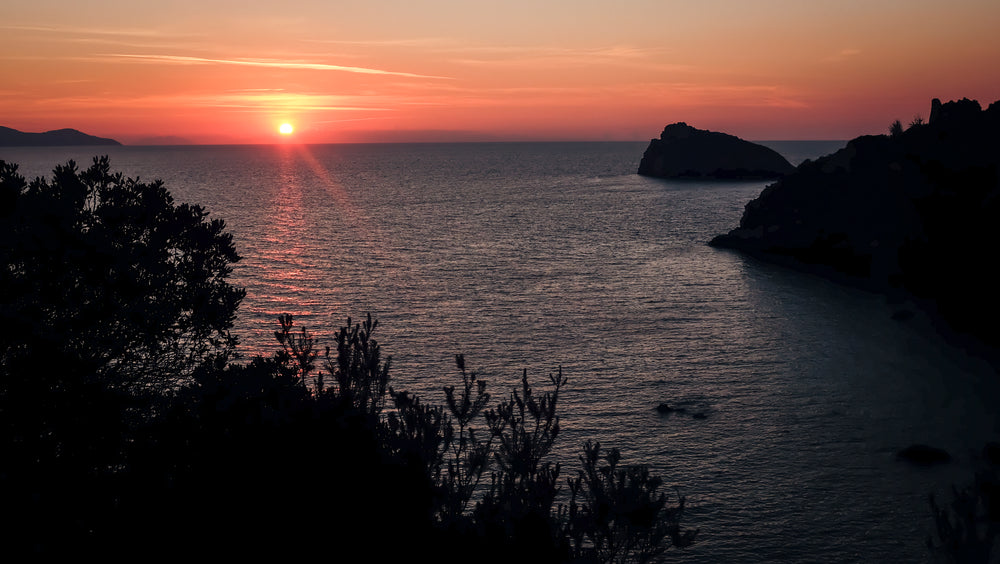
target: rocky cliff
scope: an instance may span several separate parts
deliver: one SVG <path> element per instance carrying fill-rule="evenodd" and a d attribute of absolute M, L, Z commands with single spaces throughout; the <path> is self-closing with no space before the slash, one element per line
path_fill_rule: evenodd
<path fill-rule="evenodd" d="M 845 148 L 829 156 L 802 163 L 795 172 L 768 186 L 758 197 L 747 204 L 739 227 L 712 240 L 711 245 L 736 249 L 769 260 L 811 270 L 880 290 L 904 292 L 920 299 L 955 328 L 1000 344 L 1000 332 L 990 330 L 1000 312 L 1000 298 L 992 275 L 1000 236 L 996 223 L 1000 213 L 1000 101 L 983 110 L 978 102 L 966 99 L 945 103 L 934 99 L 928 123 L 916 121 L 905 130 L 896 123 L 892 135 L 864 136 L 850 141 Z"/>
<path fill-rule="evenodd" d="M 639 165 L 638 174 L 666 178 L 710 178 L 740 180 L 751 180 L 777 178 L 795 169 L 783 156 L 770 148 L 749 142 L 728 134 L 697 129 L 682 122 L 665 126 L 659 139 L 652 139 Z"/>

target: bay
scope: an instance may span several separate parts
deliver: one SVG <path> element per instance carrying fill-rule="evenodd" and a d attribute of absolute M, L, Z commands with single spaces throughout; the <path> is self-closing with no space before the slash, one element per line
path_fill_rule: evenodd
<path fill-rule="evenodd" d="M 969 480 L 978 450 L 1000 430 L 994 404 L 1000 385 L 991 365 L 942 340 L 922 315 L 901 323 L 883 298 L 707 246 L 708 239 L 735 226 L 745 206 L 767 183 L 670 182 L 634 175 L 646 143 L 488 143 L 480 144 L 56 148 L 3 148 L 0 159 L 19 163 L 25 176 L 43 175 L 71 157 L 84 167 L 95 154 L 110 154 L 113 168 L 131 176 L 162 179 L 178 201 L 198 203 L 226 222 L 242 256 L 232 279 L 249 290 L 236 325 L 244 355 L 271 352 L 277 314 L 288 313 L 328 344 L 334 329 L 369 312 L 381 322 L 378 332 L 386 354 L 392 355 L 393 387 L 415 391 L 427 401 L 443 401 L 442 386 L 455 384 L 454 354 L 463 353 L 497 399 L 518 382 L 523 368 L 539 390 L 560 369 L 571 381 L 561 397 L 562 434 L 555 454 L 570 472 L 586 438 L 621 449 L 625 463 L 644 463 L 687 498 L 686 525 L 702 530 L 695 547 L 668 553 L 669 559 L 686 562 L 764 562 L 927 561 L 925 538 L 932 528 L 927 493 L 947 494 L 952 483 Z M 945 466 L 922 468 L 900 463 L 894 453 L 913 442 L 947 447 L 956 460 Z M 838 143 L 772 143 L 794 163 L 837 149 Z M 687 412 L 661 416 L 654 408 L 663 401 Z"/>

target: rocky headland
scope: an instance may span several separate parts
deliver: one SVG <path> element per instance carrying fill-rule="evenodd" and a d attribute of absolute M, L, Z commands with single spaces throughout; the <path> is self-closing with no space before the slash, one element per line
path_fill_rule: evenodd
<path fill-rule="evenodd" d="M 997 222 L 1000 211 L 1000 101 L 983 110 L 977 101 L 966 99 L 944 103 L 934 99 L 927 123 L 917 118 L 907 129 L 896 121 L 889 135 L 860 136 L 835 153 L 800 165 L 795 172 L 766 187 L 758 197 L 747 204 L 738 228 L 711 240 L 713 246 L 734 249 L 765 259 L 804 269 L 880 291 L 912 297 L 938 319 L 946 321 L 950 329 L 975 336 L 995 346 L 1000 344 L 1000 331 L 993 330 L 1000 315 L 1000 298 L 993 274 L 1000 237 Z"/>
<path fill-rule="evenodd" d="M 75 146 L 79 145 L 92 146 L 113 146 L 122 145 L 118 141 L 111 139 L 98 137 L 86 134 L 74 129 L 62 129 L 38 133 L 24 132 L 14 129 L 0 126 L 0 146 Z"/>
<path fill-rule="evenodd" d="M 681 121 L 665 127 L 659 139 L 652 139 L 641 160 L 638 171 L 640 175 L 667 178 L 754 180 L 778 178 L 796 169 L 785 158 L 772 149 L 723 133 L 697 129 Z"/>

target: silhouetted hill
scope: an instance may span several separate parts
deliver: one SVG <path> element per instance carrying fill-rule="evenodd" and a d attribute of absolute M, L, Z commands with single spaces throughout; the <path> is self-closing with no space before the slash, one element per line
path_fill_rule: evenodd
<path fill-rule="evenodd" d="M 750 142 L 728 134 L 697 129 L 681 122 L 665 126 L 659 139 L 652 139 L 641 160 L 638 171 L 640 175 L 668 178 L 710 178 L 744 180 L 778 178 L 794 170 L 793 166 L 782 156 L 770 148 Z"/>
<path fill-rule="evenodd" d="M 84 145 L 122 145 L 116 140 L 92 136 L 73 129 L 62 129 L 38 133 L 23 132 L 15 129 L 0 126 L 0 146 L 61 146 Z"/>
<path fill-rule="evenodd" d="M 995 225 L 1000 213 L 1000 102 L 983 111 L 977 101 L 965 99 L 943 104 L 935 98 L 928 123 L 914 122 L 906 131 L 896 122 L 892 135 L 860 136 L 832 155 L 802 163 L 795 172 L 770 185 L 747 205 L 739 227 L 710 241 L 713 246 L 730 248 L 882 291 L 899 292 L 922 300 L 933 313 L 940 314 L 954 328 L 977 335 L 997 346 L 1000 332 L 990 329 L 1000 313 L 1000 302 L 992 275 L 1000 234 Z"/>

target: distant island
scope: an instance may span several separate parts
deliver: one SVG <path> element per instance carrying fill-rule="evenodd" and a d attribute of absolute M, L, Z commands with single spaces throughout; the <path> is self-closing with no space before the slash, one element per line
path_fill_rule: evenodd
<path fill-rule="evenodd" d="M 98 137 L 86 134 L 74 129 L 62 129 L 38 133 L 24 132 L 14 129 L 0 126 L 0 146 L 10 147 L 15 146 L 72 146 L 76 145 L 93 146 L 120 146 L 121 142 L 111 139 Z"/>
<path fill-rule="evenodd" d="M 1000 240 L 996 222 L 1000 214 L 1000 101 L 983 110 L 977 101 L 966 99 L 944 103 L 934 99 L 927 123 L 918 117 L 906 128 L 897 120 L 889 129 L 889 134 L 857 137 L 834 154 L 800 164 L 795 172 L 766 187 L 758 197 L 747 204 L 738 228 L 714 238 L 710 245 L 731 249 L 915 301 L 936 319 L 945 320 L 950 331 L 971 334 L 994 346 L 1000 345 L 1000 333 L 994 328 L 1000 316 L 1000 296 L 994 278 L 995 259 Z"/>
<path fill-rule="evenodd" d="M 754 180 L 778 178 L 793 171 L 795 167 L 773 149 L 723 133 L 697 129 L 681 121 L 665 127 L 659 139 L 652 139 L 641 160 L 638 171 L 640 175 L 664 178 L 702 178 L 736 180 Z"/>

